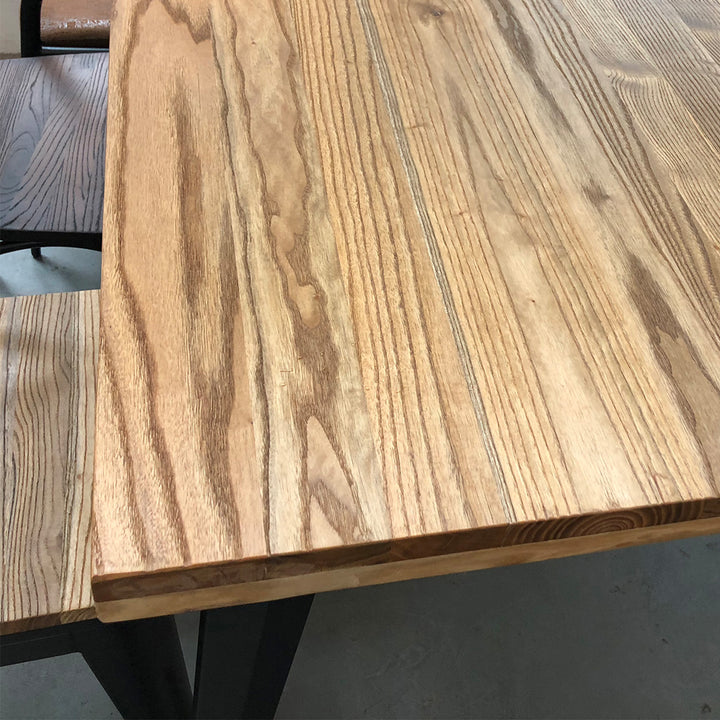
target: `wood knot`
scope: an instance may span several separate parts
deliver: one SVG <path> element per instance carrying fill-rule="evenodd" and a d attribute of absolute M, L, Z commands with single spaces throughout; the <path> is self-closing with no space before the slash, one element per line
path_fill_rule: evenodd
<path fill-rule="evenodd" d="M 583 185 L 582 189 L 585 196 L 597 209 L 601 208 L 604 203 L 611 199 L 602 186 L 593 178 L 592 178 L 589 183 Z"/>
<path fill-rule="evenodd" d="M 431 21 L 436 21 L 440 19 L 446 14 L 446 10 L 434 4 L 422 3 L 417 3 L 416 7 L 420 21 L 425 25 L 429 25 Z"/>

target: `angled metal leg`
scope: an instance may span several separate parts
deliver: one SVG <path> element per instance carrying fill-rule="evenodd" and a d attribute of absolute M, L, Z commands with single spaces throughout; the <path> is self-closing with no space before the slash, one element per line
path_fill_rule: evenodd
<path fill-rule="evenodd" d="M 296 652 L 314 596 L 310 595 L 283 600 L 205 611 L 201 616 L 195 683 L 195 706 L 194 713 L 196 718 L 273 718 Z"/>
<path fill-rule="evenodd" d="M 189 718 L 192 706 L 192 696 L 181 646 L 173 616 L 112 624 L 78 625 L 73 631 L 74 643 L 124 718 Z"/>
<path fill-rule="evenodd" d="M 174 618 L 166 617 L 112 624 L 104 624 L 93 620 L 11 635 L 0 638 L 0 657 L 2 666 L 76 652 L 80 652 L 118 710 L 124 718 L 189 718 L 192 710 L 192 696 Z"/>

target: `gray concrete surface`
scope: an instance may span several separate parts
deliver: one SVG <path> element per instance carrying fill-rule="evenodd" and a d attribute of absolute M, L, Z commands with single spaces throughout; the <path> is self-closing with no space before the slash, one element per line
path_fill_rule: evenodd
<path fill-rule="evenodd" d="M 279 708 L 278 718 L 658 718 L 711 720 L 720 717 L 720 535 L 561 560 L 326 594 L 317 597 Z M 0 669 L 0 718 L 117 718 L 117 713 L 79 656 L 67 656 Z M 86 251 L 48 250 L 44 261 L 35 263 L 29 252 L 0 256 L 0 296 L 96 287 L 99 283 L 99 255 Z M 197 613 L 178 618 L 191 671 L 196 647 Z"/>
<path fill-rule="evenodd" d="M 0 297 L 91 289 L 99 287 L 101 257 L 100 253 L 88 250 L 56 248 L 42 249 L 42 259 L 35 260 L 29 250 L 19 251 L 0 255 Z"/>
<path fill-rule="evenodd" d="M 0 55 L 12 55 L 19 54 L 20 50 L 20 43 L 19 20 L 20 0 L 0 0 Z"/>

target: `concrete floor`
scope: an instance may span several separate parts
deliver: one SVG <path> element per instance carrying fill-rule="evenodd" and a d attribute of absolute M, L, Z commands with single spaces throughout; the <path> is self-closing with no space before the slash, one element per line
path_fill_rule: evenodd
<path fill-rule="evenodd" d="M 0 297 L 91 289 L 100 287 L 100 272 L 101 254 L 94 251 L 75 249 L 50 248 L 42 250 L 42 258 L 38 260 L 33 259 L 30 251 L 19 251 L 0 255 Z"/>
<path fill-rule="evenodd" d="M 281 718 L 703 718 L 720 718 L 720 535 L 573 558 L 321 595 L 317 597 L 277 714 Z M 119 716 L 80 657 L 75 655 L 0 669 L 0 718 L 115 718 Z M 0 295 L 83 289 L 99 285 L 99 255 L 86 251 L 47 250 L 43 262 L 35 262 L 28 252 L 0 256 Z M 178 618 L 191 673 L 196 643 L 197 613 Z"/>

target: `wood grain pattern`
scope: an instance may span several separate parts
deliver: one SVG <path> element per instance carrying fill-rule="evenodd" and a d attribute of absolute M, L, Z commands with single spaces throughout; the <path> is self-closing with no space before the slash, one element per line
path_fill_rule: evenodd
<path fill-rule="evenodd" d="M 0 64 L 0 227 L 24 230 L 102 232 L 108 56 L 102 52 L 81 54 L 4 60 Z"/>
<path fill-rule="evenodd" d="M 67 47 L 108 47 L 109 43 L 111 17 L 114 4 L 112 0 L 43 0 L 41 18 L 41 39 L 44 46 Z"/>
<path fill-rule="evenodd" d="M 95 411 L 95 381 L 98 349 L 99 291 L 0 299 L 0 426 L 2 430 L 0 476 L 2 491 L 2 596 L 0 600 L 0 635 L 89 618 L 95 615 L 90 587 L 91 553 L 90 533 Z"/>
<path fill-rule="evenodd" d="M 353 567 L 420 558 L 439 572 L 456 553 L 697 520 L 720 530 L 720 332 L 717 213 L 710 180 L 719 120 L 704 100 L 720 90 L 720 69 L 678 11 L 664 20 L 652 2 L 627 3 L 636 30 L 603 29 L 603 11 L 581 0 L 446 0 L 440 3 L 369 0 L 262 0 L 248 7 L 235 0 L 148 0 L 118 3 L 112 49 L 95 512 L 98 526 L 93 587 L 100 605 L 149 597 L 183 605 L 177 594 L 240 584 Z M 656 74 L 683 96 L 669 117 L 664 95 L 623 93 L 606 68 L 611 52 L 654 58 Z M 680 32 L 695 43 L 679 60 L 671 59 Z M 153 237 L 164 247 L 149 267 L 145 251 Z M 696 155 L 673 147 L 679 134 Z M 672 132 L 690 114 L 695 125 Z"/>

